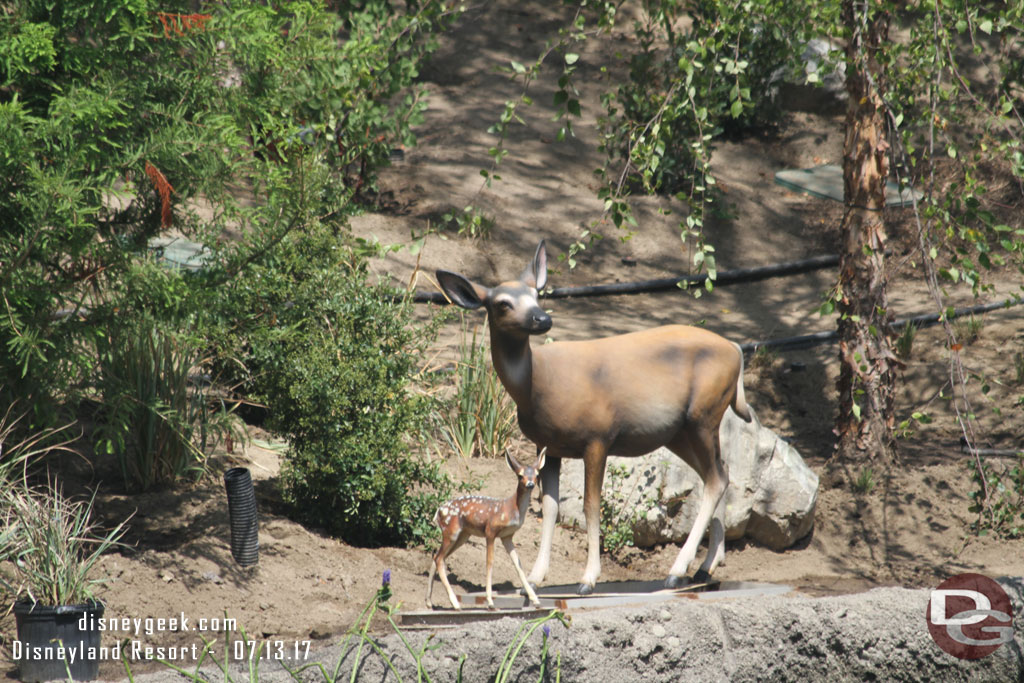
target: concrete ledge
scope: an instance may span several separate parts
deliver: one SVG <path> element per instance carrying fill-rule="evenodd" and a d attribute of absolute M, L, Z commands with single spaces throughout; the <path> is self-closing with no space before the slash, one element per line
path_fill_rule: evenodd
<path fill-rule="evenodd" d="M 674 600 L 652 605 L 584 611 L 574 615 L 570 629 L 552 620 L 547 677 L 553 681 L 556 657 L 560 654 L 562 681 L 662 681 L 675 683 L 679 681 L 1024 681 L 1024 578 L 999 579 L 1014 601 L 1015 639 L 990 656 L 976 661 L 962 661 L 944 653 L 932 640 L 925 625 L 928 589 L 878 588 L 862 594 L 816 598 L 795 594 L 699 600 Z M 445 630 L 434 635 L 423 661 L 433 681 L 455 681 L 461 664 L 463 681 L 491 681 L 523 621 L 503 619 Z M 530 637 L 516 661 L 510 680 L 537 681 L 542 638 L 539 629 Z M 378 641 L 405 680 L 417 679 L 410 654 L 393 634 Z M 395 680 L 379 656 L 365 651 L 357 680 L 378 681 Z M 290 676 L 274 662 L 260 666 L 260 680 L 291 680 Z M 329 647 L 310 656 L 332 671 L 341 653 Z M 181 679 L 169 671 L 136 678 L 149 683 Z M 413 647 L 420 648 L 431 635 L 421 631 L 406 634 Z M 353 666 L 347 662 L 340 666 L 346 680 Z"/>

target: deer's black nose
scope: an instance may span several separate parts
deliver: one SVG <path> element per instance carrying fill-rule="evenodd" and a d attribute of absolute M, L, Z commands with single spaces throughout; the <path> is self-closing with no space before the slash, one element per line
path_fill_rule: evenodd
<path fill-rule="evenodd" d="M 540 334 L 546 332 L 551 329 L 552 325 L 551 317 L 545 312 L 541 310 L 539 310 L 531 314 L 530 319 L 530 330 L 531 334 Z"/>

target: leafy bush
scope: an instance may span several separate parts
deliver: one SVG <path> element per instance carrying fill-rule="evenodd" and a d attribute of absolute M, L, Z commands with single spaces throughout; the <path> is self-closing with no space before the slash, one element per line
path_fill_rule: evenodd
<path fill-rule="evenodd" d="M 968 510 L 977 514 L 978 518 L 972 525 L 972 530 L 982 536 L 992 530 L 998 537 L 1014 539 L 1024 536 L 1024 456 L 1020 456 L 1016 463 L 1004 466 L 992 465 L 981 458 L 968 460 L 968 467 L 974 488 L 967 493 L 972 502 Z"/>
<path fill-rule="evenodd" d="M 416 393 L 411 381 L 418 369 L 418 353 L 433 336 L 433 330 L 412 328 L 410 303 L 389 288 L 369 283 L 365 261 L 344 236 L 337 236 L 327 226 L 316 226 L 304 235 L 282 241 L 271 264 L 254 266 L 250 275 L 232 284 L 233 309 L 266 321 L 239 340 L 239 352 L 251 374 L 248 391 L 269 408 L 268 427 L 285 435 L 291 445 L 281 472 L 282 495 L 297 519 L 323 528 L 356 545 L 408 544 L 422 541 L 432 533 L 431 517 L 438 504 L 451 495 L 451 483 L 439 466 L 411 453 L 411 446 L 423 439 L 432 403 L 428 396 Z"/>
<path fill-rule="evenodd" d="M 726 131 L 740 131 L 775 121 L 779 112 L 772 96 L 774 79 L 800 45 L 787 32 L 785 18 L 793 15 L 789 4 L 773 0 L 759 0 L 737 3 L 714 0 L 694 0 L 684 3 L 668 2 L 646 3 L 644 19 L 634 24 L 640 47 L 629 59 L 629 80 L 604 97 L 607 115 L 603 120 L 602 147 L 612 157 L 631 165 L 645 192 L 673 194 L 704 183 L 703 157 L 709 157 L 710 141 Z M 692 18 L 691 27 L 683 31 L 676 30 L 684 13 Z"/>
<path fill-rule="evenodd" d="M 97 393 L 97 339 L 124 338 L 121 325 L 147 315 L 168 330 L 194 324 L 217 353 L 225 349 L 235 313 L 225 310 L 221 287 L 254 264 L 272 262 L 276 243 L 316 221 L 341 222 L 359 207 L 353 198 L 370 190 L 391 146 L 414 143 L 410 130 L 422 111 L 421 91 L 408 90 L 445 11 L 439 3 L 424 3 L 405 12 L 380 2 L 344 4 L 342 17 L 313 0 L 262 3 L 207 3 L 199 15 L 190 2 L 73 0 L 57 3 L 29 0 L 8 6 L 0 29 L 0 167 L 0 311 L 0 372 L 1 400 L 21 400 L 37 424 L 53 421 L 59 407 Z M 189 277 L 144 265 L 148 241 L 171 227 L 210 250 L 206 272 Z"/>
<path fill-rule="evenodd" d="M 633 500 L 636 484 L 629 491 L 625 490 L 630 478 L 630 468 L 625 465 L 608 465 L 605 482 L 600 502 L 601 545 L 604 552 L 614 554 L 626 547 L 634 547 L 634 529 L 636 525 L 656 503 L 654 497 L 649 495 Z"/>

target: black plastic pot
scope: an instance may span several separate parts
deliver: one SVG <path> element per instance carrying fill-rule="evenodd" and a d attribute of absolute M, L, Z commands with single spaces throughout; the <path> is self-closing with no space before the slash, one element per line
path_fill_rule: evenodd
<path fill-rule="evenodd" d="M 27 683 L 39 681 L 67 680 L 68 668 L 74 681 L 90 681 L 98 676 L 101 634 L 97 621 L 104 614 L 104 604 L 94 601 L 86 604 L 63 606 L 45 606 L 37 603 L 19 602 L 14 605 L 18 642 L 12 645 L 12 657 L 19 666 L 19 679 Z M 74 652 L 73 663 L 71 652 L 72 648 Z M 62 645 L 65 652 L 59 651 Z"/>
<path fill-rule="evenodd" d="M 239 467 L 228 470 L 224 476 L 225 485 L 227 493 L 231 536 L 231 553 L 236 562 L 244 567 L 258 563 L 258 524 L 255 494 L 250 472 L 247 468 Z"/>

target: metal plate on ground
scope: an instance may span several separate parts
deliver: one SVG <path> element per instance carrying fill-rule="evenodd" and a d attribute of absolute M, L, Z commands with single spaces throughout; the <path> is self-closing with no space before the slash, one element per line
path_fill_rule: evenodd
<path fill-rule="evenodd" d="M 789 189 L 810 194 L 817 197 L 844 202 L 844 185 L 842 167 L 835 165 L 824 165 L 811 168 L 779 171 L 775 175 L 775 182 Z M 897 183 L 890 180 L 886 184 L 886 206 L 911 206 L 915 199 L 920 200 L 923 194 L 906 186 L 902 191 Z"/>
<path fill-rule="evenodd" d="M 552 607 L 526 609 L 518 608 L 499 608 L 494 610 L 471 608 L 461 610 L 447 609 L 439 609 L 400 613 L 402 627 L 415 627 L 438 628 L 452 627 L 472 623 L 496 620 L 509 617 L 527 620 L 545 616 L 551 612 Z M 498 603 L 498 596 L 495 596 L 495 602 Z M 519 603 L 524 602 L 520 598 Z"/>
<path fill-rule="evenodd" d="M 704 584 L 693 584 L 677 589 L 664 589 L 662 581 L 628 581 L 597 583 L 593 595 L 583 596 L 576 595 L 576 584 L 541 587 L 537 591 L 541 608 L 530 608 L 526 597 L 516 592 L 494 593 L 495 610 L 486 609 L 486 595 L 482 592 L 468 593 L 461 597 L 464 610 L 458 611 L 450 608 L 401 613 L 402 625 L 426 628 L 441 628 L 508 617 L 522 619 L 530 619 L 545 615 L 554 609 L 566 611 L 636 605 L 640 606 L 682 599 L 700 600 L 741 599 L 789 592 L 793 588 L 783 585 L 737 581 L 714 581 Z"/>

